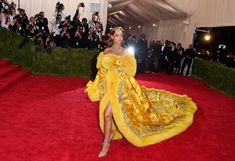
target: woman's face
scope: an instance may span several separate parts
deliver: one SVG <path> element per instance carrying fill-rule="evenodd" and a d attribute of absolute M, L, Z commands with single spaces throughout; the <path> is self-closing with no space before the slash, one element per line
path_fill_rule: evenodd
<path fill-rule="evenodd" d="M 113 43 L 113 44 L 117 44 L 121 45 L 123 41 L 123 32 L 119 29 L 117 29 L 114 33 L 113 37 L 112 35 Z"/>

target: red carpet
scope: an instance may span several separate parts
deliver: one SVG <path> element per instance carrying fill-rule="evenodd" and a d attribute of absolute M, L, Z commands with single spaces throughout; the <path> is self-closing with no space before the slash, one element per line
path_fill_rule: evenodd
<path fill-rule="evenodd" d="M 0 60 L 0 93 L 2 92 L 21 80 L 24 79 L 29 76 L 29 75 L 28 71 L 23 69 L 18 65 L 14 65 L 8 60 Z"/>
<path fill-rule="evenodd" d="M 107 157 L 100 159 L 96 158 L 101 147 L 102 135 L 98 125 L 98 103 L 91 103 L 83 92 L 86 83 L 89 79 L 55 77 L 40 75 L 32 75 L 22 80 L 18 79 L 15 84 L 3 91 L 0 91 L 0 161 L 92 161 L 96 160 L 119 161 L 225 161 L 230 161 L 235 160 L 234 152 L 235 142 L 235 100 L 211 89 L 202 82 L 193 78 L 160 74 L 148 74 L 135 76 L 139 82 L 145 86 L 159 88 L 182 94 L 186 94 L 191 97 L 197 103 L 198 108 L 193 125 L 185 132 L 175 137 L 163 142 L 144 148 L 137 148 L 128 143 L 126 140 L 117 141 L 113 141 Z M 2 87 L 3 79 L 10 81 L 10 76 L 13 72 L 0 78 Z M 13 76 L 12 79 L 16 80 Z"/>

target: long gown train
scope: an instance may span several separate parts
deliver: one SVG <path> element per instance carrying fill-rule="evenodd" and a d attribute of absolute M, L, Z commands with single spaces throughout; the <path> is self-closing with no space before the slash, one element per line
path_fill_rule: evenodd
<path fill-rule="evenodd" d="M 114 139 L 120 139 L 124 136 L 129 142 L 138 147 L 142 147 L 160 142 L 176 135 L 184 131 L 192 124 L 195 111 L 196 112 L 197 108 L 196 104 L 190 98 L 185 95 L 181 95 L 166 91 L 152 88 L 147 88 L 138 84 L 134 77 L 136 70 L 136 62 L 134 56 L 128 52 L 120 56 L 110 53 L 104 54 L 102 51 L 97 58 L 97 62 L 96 66 L 98 71 L 94 81 L 89 81 L 84 92 L 87 92 L 91 101 L 100 101 L 99 114 L 99 123 L 102 131 L 104 131 L 104 111 L 108 103 L 111 103 L 112 108 Z"/>

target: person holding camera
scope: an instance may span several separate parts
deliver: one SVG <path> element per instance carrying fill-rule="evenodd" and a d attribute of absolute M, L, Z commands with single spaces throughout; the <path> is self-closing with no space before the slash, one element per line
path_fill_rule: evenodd
<path fill-rule="evenodd" d="M 0 26 L 8 29 L 8 27 L 10 24 L 10 4 L 5 0 L 1 1 L 0 2 Z"/>
<path fill-rule="evenodd" d="M 73 17 L 73 19 L 71 23 L 72 26 L 71 35 L 75 36 L 76 32 L 78 33 L 77 30 L 78 32 L 78 27 L 79 27 L 81 23 L 80 20 L 80 12 L 81 8 L 84 8 L 84 3 L 79 3 L 77 7 L 76 11 Z M 73 47 L 74 45 L 77 46 L 79 45 L 75 45 L 73 42 Z M 74 38 L 75 37 L 71 38 L 74 39 Z M 76 43 L 78 43 L 77 41 Z"/>
<path fill-rule="evenodd" d="M 60 41 L 60 34 L 62 30 L 62 28 L 59 28 L 59 27 L 61 23 L 62 16 L 61 15 L 57 15 L 55 23 L 52 27 L 51 34 L 54 41 L 57 47 L 58 45 L 59 47 Z"/>
<path fill-rule="evenodd" d="M 0 2 L 0 23 L 2 27 L 8 28 L 10 26 L 8 25 L 13 25 L 13 18 L 17 15 L 16 12 L 16 4 L 13 2 L 10 3 L 10 5 L 7 1 L 4 1 Z"/>
<path fill-rule="evenodd" d="M 65 7 L 64 6 L 62 3 L 58 2 L 56 4 L 55 11 L 55 15 L 61 15 L 62 19 L 62 21 L 64 21 L 66 16 L 66 14 L 64 12 Z"/>
<path fill-rule="evenodd" d="M 98 45 L 100 41 L 99 37 L 95 32 L 94 28 L 92 26 L 90 29 L 89 27 L 88 40 L 88 49 L 91 49 L 98 48 Z"/>
<path fill-rule="evenodd" d="M 67 48 L 71 47 L 71 33 L 72 25 L 69 23 L 71 23 L 70 18 L 70 16 L 68 16 L 64 19 L 66 20 L 62 22 L 61 23 L 59 26 L 60 29 L 62 29 L 60 36 L 60 46 L 63 48 Z"/>
<path fill-rule="evenodd" d="M 95 28 L 96 26 L 96 22 L 100 22 L 99 12 L 94 12 L 92 15 L 92 19 L 88 22 L 89 26 L 89 29 L 91 27 Z"/>
<path fill-rule="evenodd" d="M 66 17 L 66 13 L 65 15 L 63 11 L 64 11 L 64 5 L 62 3 L 58 2 L 57 1 L 55 8 L 55 13 L 52 17 L 51 21 L 50 22 L 52 25 L 52 29 L 54 27 L 58 18 L 59 15 L 61 17 L 61 21 L 64 21 Z"/>
<path fill-rule="evenodd" d="M 36 34 L 38 33 L 38 29 L 36 25 L 35 17 L 30 17 L 29 21 L 26 28 L 27 35 L 31 40 L 35 40 Z"/>
<path fill-rule="evenodd" d="M 78 26 L 77 26 L 76 30 L 72 38 L 72 46 L 76 48 L 80 48 L 81 46 L 82 41 L 81 43 L 82 39 L 82 26 L 80 25 Z"/>
<path fill-rule="evenodd" d="M 38 15 L 38 19 L 36 20 L 36 24 L 39 30 L 42 30 L 46 32 L 47 33 L 49 33 L 48 23 L 48 19 L 44 17 L 44 12 L 41 11 Z"/>
<path fill-rule="evenodd" d="M 21 30 L 23 31 L 21 32 L 24 37 L 26 34 L 26 29 L 28 22 L 28 16 L 26 14 L 24 9 L 20 8 L 17 9 L 19 13 L 14 17 L 16 18 L 18 23 L 19 23 L 20 27 L 20 31 Z"/>
<path fill-rule="evenodd" d="M 76 10 L 75 14 L 73 18 L 73 20 L 75 20 L 79 21 L 80 24 L 80 21 L 81 13 L 84 12 L 80 10 L 84 10 L 85 5 L 84 5 L 83 1 L 82 3 L 79 3 Z"/>
<path fill-rule="evenodd" d="M 89 26 L 87 22 L 87 19 L 85 18 L 83 18 L 80 25 L 81 25 L 81 36 L 82 34 L 81 43 L 81 47 L 84 48 L 88 48 L 89 44 L 88 45 L 88 40 Z"/>

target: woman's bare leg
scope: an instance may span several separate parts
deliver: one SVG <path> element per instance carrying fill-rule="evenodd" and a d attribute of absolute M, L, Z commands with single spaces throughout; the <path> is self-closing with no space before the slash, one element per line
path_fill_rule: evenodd
<path fill-rule="evenodd" d="M 110 143 L 109 143 L 113 136 L 111 135 L 113 135 L 112 126 L 112 110 L 110 102 L 106 107 L 104 114 L 104 138 L 102 146 L 102 149 L 99 154 L 99 157 L 104 157 L 107 153 L 109 149 Z"/>

